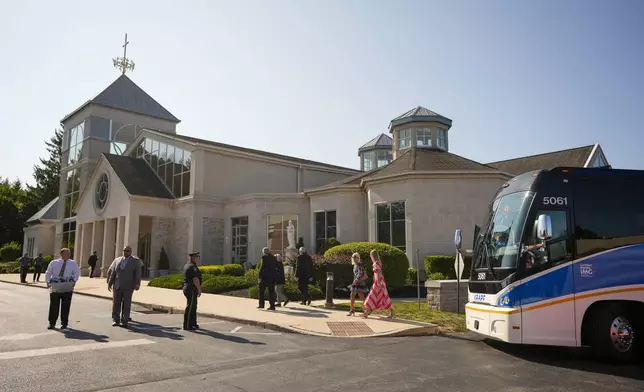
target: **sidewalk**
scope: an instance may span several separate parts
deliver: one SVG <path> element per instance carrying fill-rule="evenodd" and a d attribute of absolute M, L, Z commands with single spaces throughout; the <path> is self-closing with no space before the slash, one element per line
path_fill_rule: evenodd
<path fill-rule="evenodd" d="M 277 308 L 275 312 L 256 309 L 257 300 L 214 294 L 202 294 L 198 303 L 198 316 L 210 317 L 282 331 L 318 336 L 339 337 L 409 336 L 437 334 L 438 329 L 436 325 L 397 319 L 391 320 L 375 315 L 366 320 L 358 316 L 350 317 L 343 311 L 312 307 L 317 303 L 324 305 L 324 301 L 315 301 L 311 306 L 289 303 L 287 307 Z M 133 303 L 150 309 L 182 314 L 187 302 L 181 291 L 151 287 L 145 281 L 142 287 L 133 295 Z M 105 279 L 81 277 L 76 286 L 74 293 L 101 298 L 112 299 L 112 294 L 108 291 Z M 19 274 L 0 274 L 0 282 L 21 284 Z M 46 284 L 42 283 L 28 283 L 30 287 L 46 289 Z M 347 301 L 338 299 L 337 303 L 342 303 Z"/>

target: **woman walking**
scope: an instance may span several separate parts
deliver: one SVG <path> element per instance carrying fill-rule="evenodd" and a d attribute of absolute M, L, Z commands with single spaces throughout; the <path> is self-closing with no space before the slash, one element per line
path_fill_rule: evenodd
<path fill-rule="evenodd" d="M 363 317 L 366 318 L 370 315 L 373 310 L 390 310 L 390 314 L 387 318 L 394 318 L 395 314 L 391 299 L 388 292 L 383 274 L 383 266 L 377 251 L 373 250 L 369 253 L 373 263 L 373 270 L 374 274 L 372 288 L 364 303 L 364 313 Z"/>
<path fill-rule="evenodd" d="M 354 279 L 351 286 L 349 286 L 350 290 L 350 311 L 348 315 L 351 316 L 355 314 L 354 304 L 356 295 L 363 301 L 365 300 L 365 295 L 369 290 L 366 283 L 367 277 L 363 266 L 361 262 L 360 256 L 358 253 L 354 253 L 351 257 L 351 261 L 353 266 L 353 271 Z"/>

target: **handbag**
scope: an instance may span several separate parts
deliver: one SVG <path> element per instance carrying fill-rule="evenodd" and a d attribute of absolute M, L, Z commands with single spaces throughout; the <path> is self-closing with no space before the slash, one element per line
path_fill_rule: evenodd
<path fill-rule="evenodd" d="M 75 281 L 71 278 L 64 278 L 64 273 L 66 268 L 67 260 L 65 260 L 59 274 L 57 278 L 52 278 L 49 283 L 50 283 L 50 293 L 65 293 L 72 292 L 75 286 Z"/>

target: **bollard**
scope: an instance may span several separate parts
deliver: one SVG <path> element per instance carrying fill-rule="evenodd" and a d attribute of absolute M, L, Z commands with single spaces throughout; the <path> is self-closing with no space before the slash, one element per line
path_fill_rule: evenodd
<path fill-rule="evenodd" d="M 326 285 L 326 300 L 325 307 L 329 308 L 334 306 L 333 301 L 334 287 L 334 283 L 333 272 L 327 272 Z"/>

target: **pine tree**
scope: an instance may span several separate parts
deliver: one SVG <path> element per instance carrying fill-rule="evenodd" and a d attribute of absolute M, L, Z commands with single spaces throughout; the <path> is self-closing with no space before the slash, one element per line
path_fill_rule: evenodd
<path fill-rule="evenodd" d="M 62 154 L 63 129 L 56 129 L 54 134 L 49 140 L 45 142 L 49 155 L 45 158 L 40 158 L 40 165 L 34 165 L 34 177 L 36 181 L 35 187 L 29 189 L 33 200 L 31 201 L 36 209 L 36 211 L 43 207 L 52 200 L 59 195 L 60 174 Z"/>

